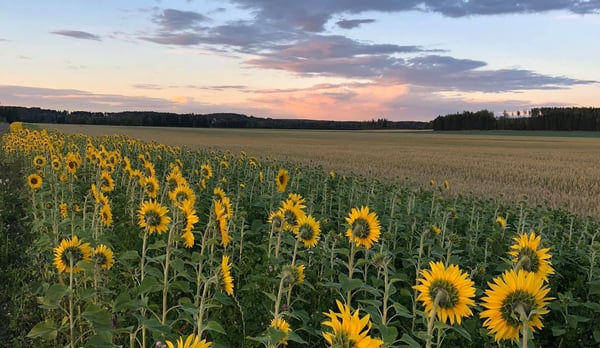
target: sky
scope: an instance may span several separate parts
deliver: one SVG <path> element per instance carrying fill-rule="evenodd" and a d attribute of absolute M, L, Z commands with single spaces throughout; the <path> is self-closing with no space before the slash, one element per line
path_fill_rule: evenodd
<path fill-rule="evenodd" d="M 194 113 L 234 112 L 261 117 L 336 120 L 368 120 L 375 119 L 428 121 L 445 114 L 488 109 L 499 115 L 544 106 L 600 106 L 600 0 L 228 0 L 120 1 L 116 0 L 0 1 L 0 104 L 74 111 L 78 110 L 112 112 L 136 110 Z"/>

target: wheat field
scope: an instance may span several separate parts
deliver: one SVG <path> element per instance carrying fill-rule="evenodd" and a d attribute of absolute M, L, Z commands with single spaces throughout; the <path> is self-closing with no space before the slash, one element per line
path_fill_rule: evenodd
<path fill-rule="evenodd" d="M 340 175 L 355 174 L 425 186 L 433 179 L 437 185 L 448 179 L 453 194 L 494 199 L 511 204 L 522 200 L 555 208 L 563 208 L 583 216 L 600 217 L 600 206 L 597 202 L 600 195 L 600 138 L 589 137 L 530 136 L 479 133 L 459 134 L 437 133 L 432 132 L 293 130 L 169 128 L 41 124 L 45 129 L 56 129 L 66 134 L 77 133 L 89 135 L 121 134 L 142 140 L 192 148 L 204 147 L 235 152 L 244 151 L 249 155 L 265 160 L 272 158 L 288 160 L 304 164 L 320 166 L 326 171 L 333 171 Z"/>

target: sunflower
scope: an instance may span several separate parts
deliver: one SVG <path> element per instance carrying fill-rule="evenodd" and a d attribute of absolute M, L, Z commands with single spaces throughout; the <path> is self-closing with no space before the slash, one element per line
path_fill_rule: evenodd
<path fill-rule="evenodd" d="M 263 183 L 264 181 L 264 175 L 262 171 L 261 170 L 258 174 L 258 179 L 260 183 Z"/>
<path fill-rule="evenodd" d="M 284 224 L 283 228 L 286 230 L 290 230 L 294 226 L 298 224 L 299 219 L 306 215 L 305 211 L 303 210 L 304 206 L 302 205 L 298 205 L 293 201 L 288 199 L 288 200 L 282 202 L 282 206 L 281 206 L 280 210 L 284 217 Z"/>
<path fill-rule="evenodd" d="M 28 177 L 28 184 L 31 189 L 36 190 L 42 187 L 42 181 L 43 183 L 41 176 L 37 174 L 30 174 Z"/>
<path fill-rule="evenodd" d="M 72 152 L 68 152 L 66 156 L 65 157 L 66 169 L 69 174 L 74 175 L 81 164 L 83 162 L 79 153 Z"/>
<path fill-rule="evenodd" d="M 104 171 L 101 173 L 100 180 L 100 190 L 104 192 L 110 192 L 114 190 L 115 186 L 115 182 L 111 175 L 109 171 Z"/>
<path fill-rule="evenodd" d="M 164 232 L 167 231 L 171 218 L 165 214 L 168 214 L 168 209 L 159 203 L 154 200 L 144 201 L 140 206 L 138 213 L 138 225 L 140 228 L 144 228 L 151 234 L 156 231 L 159 235 Z"/>
<path fill-rule="evenodd" d="M 40 155 L 36 155 L 33 159 L 33 163 L 35 167 L 40 168 L 44 167 L 46 164 L 46 159 L 44 156 Z"/>
<path fill-rule="evenodd" d="M 550 261 L 551 256 L 549 253 L 549 248 L 539 249 L 541 240 L 541 236 L 536 236 L 532 230 L 529 235 L 524 233 L 514 238 L 515 244 L 512 245 L 509 254 L 513 257 L 513 261 L 516 265 L 516 269 L 522 269 L 526 271 L 534 273 L 546 281 L 548 281 L 548 275 L 553 274 L 554 270 Z"/>
<path fill-rule="evenodd" d="M 517 271 L 509 270 L 503 273 L 501 277 L 494 278 L 494 283 L 488 283 L 489 288 L 485 292 L 486 297 L 482 298 L 484 310 L 480 313 L 480 317 L 485 320 L 483 324 L 495 337 L 496 341 L 511 339 L 516 342 L 519 338 L 519 331 L 523 324 L 520 319 L 523 315 L 529 318 L 527 322 L 530 332 L 543 327 L 541 316 L 548 313 L 546 306 L 553 298 L 546 297 L 550 289 L 544 284 L 544 280 L 535 274 L 521 269 Z"/>
<path fill-rule="evenodd" d="M 227 218 L 231 218 L 233 215 L 231 202 L 229 198 L 230 197 L 223 197 L 221 201 L 222 206 L 224 209 L 224 216 Z"/>
<path fill-rule="evenodd" d="M 180 167 L 176 166 L 174 166 L 166 178 L 167 185 L 171 190 L 181 185 L 185 182 L 185 180 L 180 171 Z"/>
<path fill-rule="evenodd" d="M 303 215 L 298 219 L 298 223 L 294 226 L 293 231 L 297 238 L 304 243 L 304 246 L 308 248 L 315 247 L 319 241 L 320 229 L 320 223 L 314 219 L 311 215 Z"/>
<path fill-rule="evenodd" d="M 159 187 L 158 181 L 156 177 L 154 176 L 147 176 L 149 177 L 144 177 L 142 180 L 142 185 L 144 188 L 147 194 L 150 198 L 156 198 L 158 193 Z"/>
<path fill-rule="evenodd" d="M 278 316 L 278 317 L 271 320 L 270 327 L 271 327 L 283 333 L 285 335 L 284 336 L 278 343 L 283 345 L 287 345 L 287 341 L 289 333 L 291 330 L 289 323 L 284 319 Z"/>
<path fill-rule="evenodd" d="M 284 225 L 285 216 L 283 211 L 281 210 L 276 211 L 278 212 L 271 212 L 268 218 L 268 222 L 272 224 L 273 228 L 277 231 L 281 231 Z"/>
<path fill-rule="evenodd" d="M 93 249 L 93 257 L 95 264 L 106 270 L 110 269 L 113 265 L 115 261 L 114 254 L 112 250 L 106 246 L 102 244 Z"/>
<path fill-rule="evenodd" d="M 472 310 L 468 307 L 474 305 L 475 290 L 473 281 L 469 279 L 467 273 L 461 271 L 457 265 L 451 265 L 446 268 L 442 262 L 430 262 L 430 270 L 425 270 L 421 271 L 422 278 L 417 279 L 418 285 L 413 287 L 419 293 L 416 299 L 422 302 L 425 307 L 425 311 L 430 315 L 435 305 L 436 309 L 435 314 L 440 321 L 445 322 L 449 320 L 450 324 L 461 323 L 463 317 L 472 315 Z"/>
<path fill-rule="evenodd" d="M 189 200 L 184 200 L 181 209 L 185 215 L 185 226 L 181 238 L 184 239 L 184 246 L 188 248 L 192 247 L 194 243 L 194 236 L 192 232 L 194 224 L 196 224 L 199 220 L 198 216 L 196 215 L 196 211 L 193 206 L 193 202 Z"/>
<path fill-rule="evenodd" d="M 76 265 L 81 261 L 87 262 L 91 261 L 92 251 L 89 243 L 84 243 L 75 236 L 71 239 L 64 239 L 60 242 L 59 246 L 54 248 L 54 260 L 53 262 L 59 273 L 68 272 L 79 273 L 82 269 Z M 70 268 L 72 264 L 74 268 Z"/>
<path fill-rule="evenodd" d="M 177 185 L 173 190 L 169 192 L 169 196 L 172 202 L 177 206 L 181 207 L 184 201 L 189 200 L 193 206 L 195 202 L 196 197 L 194 191 L 187 185 Z"/>
<path fill-rule="evenodd" d="M 430 228 L 431 232 L 432 232 L 436 235 L 440 235 L 441 233 L 441 228 L 435 224 L 432 224 Z"/>
<path fill-rule="evenodd" d="M 276 181 L 277 189 L 280 192 L 284 192 L 289 181 L 289 174 L 288 170 L 284 169 L 280 169 L 275 180 Z"/>
<path fill-rule="evenodd" d="M 211 178 L 213 175 L 213 171 L 211 166 L 210 163 L 207 162 L 207 163 L 201 165 L 200 169 L 201 177 L 206 180 Z"/>
<path fill-rule="evenodd" d="M 229 256 L 223 254 L 222 259 L 220 277 L 220 284 L 223 290 L 229 295 L 233 295 L 234 286 L 233 282 L 233 278 L 231 275 L 231 265 L 229 262 Z"/>
<path fill-rule="evenodd" d="M 288 199 L 298 206 L 302 206 L 304 209 L 305 207 L 306 200 L 300 194 L 294 193 L 289 193 L 288 195 Z"/>
<path fill-rule="evenodd" d="M 372 337 L 368 336 L 371 325 L 369 313 L 360 319 L 358 309 L 352 313 L 350 306 L 343 304 L 338 300 L 336 300 L 337 305 L 340 312 L 338 313 L 329 310 L 329 313 L 324 313 L 329 319 L 322 322 L 323 325 L 331 328 L 334 332 L 322 332 L 323 336 L 330 347 L 374 348 L 378 348 L 383 345 L 383 341 Z"/>
<path fill-rule="evenodd" d="M 507 225 L 507 223 L 506 219 L 501 216 L 499 216 L 496 218 L 496 222 L 500 228 L 505 229 Z"/>
<path fill-rule="evenodd" d="M 102 205 L 102 206 L 99 213 L 100 213 L 100 218 L 102 223 L 105 227 L 109 227 L 112 223 L 113 222 L 113 218 L 110 204 L 109 203 Z"/>
<path fill-rule="evenodd" d="M 358 208 L 352 208 L 350 214 L 345 219 L 350 226 L 346 232 L 346 236 L 349 238 L 350 242 L 355 242 L 359 246 L 365 246 L 365 248 L 370 249 L 374 243 L 379 240 L 380 232 L 380 226 L 378 218 L 375 212 L 369 212 L 369 208 L 365 206 Z"/>
<path fill-rule="evenodd" d="M 295 269 L 295 283 L 298 284 L 298 285 L 303 283 L 305 279 L 305 266 L 303 265 L 297 265 Z"/>
<path fill-rule="evenodd" d="M 55 156 L 55 157 L 52 158 L 51 162 L 51 166 L 53 170 L 57 171 L 61 169 L 62 165 L 60 158 Z"/>
<path fill-rule="evenodd" d="M 148 161 L 144 161 L 143 166 L 146 171 L 148 177 L 155 177 L 155 168 L 152 162 Z"/>
<path fill-rule="evenodd" d="M 215 187 L 213 190 L 213 193 L 216 197 L 217 195 L 217 200 L 222 201 L 226 196 L 226 195 L 223 189 L 219 187 Z"/>
<path fill-rule="evenodd" d="M 220 233 L 221 237 L 221 246 L 227 246 L 232 240 L 231 236 L 228 233 L 228 219 L 225 213 L 225 209 L 223 205 L 220 201 L 214 200 L 215 221 L 217 228 Z"/>
<path fill-rule="evenodd" d="M 68 213 L 68 205 L 65 203 L 63 202 L 59 204 L 59 211 L 60 215 L 62 218 L 66 218 Z"/>
<path fill-rule="evenodd" d="M 183 337 L 179 338 L 176 343 L 176 347 L 172 342 L 168 340 L 165 342 L 168 348 L 209 348 L 212 343 L 205 340 L 200 341 L 200 338 L 194 334 L 190 334 L 184 342 Z"/>

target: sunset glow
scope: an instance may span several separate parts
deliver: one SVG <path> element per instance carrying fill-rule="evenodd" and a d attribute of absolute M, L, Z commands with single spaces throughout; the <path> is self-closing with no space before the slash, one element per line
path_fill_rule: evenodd
<path fill-rule="evenodd" d="M 0 105 L 28 106 L 72 111 L 79 110 L 111 112 L 133 110 L 167 111 L 181 113 L 237 112 L 261 117 L 350 120 L 390 119 L 428 121 L 441 114 L 486 108 L 498 114 L 542 106 L 600 106 L 600 70 L 597 63 L 600 47 L 588 40 L 600 36 L 600 5 L 597 1 L 571 0 L 489 2 L 482 0 L 456 2 L 422 1 L 302 1 L 232 0 L 120 1 L 84 2 L 72 0 L 57 2 L 26 0 L 1 2 L 0 7 Z"/>

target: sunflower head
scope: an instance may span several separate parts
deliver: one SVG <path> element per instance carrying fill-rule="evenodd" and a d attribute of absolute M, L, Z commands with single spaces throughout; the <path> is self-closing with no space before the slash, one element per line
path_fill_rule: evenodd
<path fill-rule="evenodd" d="M 303 215 L 298 218 L 297 224 L 293 228 L 293 232 L 299 240 L 303 242 L 305 247 L 310 248 L 316 246 L 319 240 L 320 230 L 320 223 L 314 219 L 311 215 Z"/>
<path fill-rule="evenodd" d="M 113 221 L 113 217 L 110 204 L 103 204 L 100 210 L 100 218 L 102 223 L 105 227 L 109 227 L 112 223 Z"/>
<path fill-rule="evenodd" d="M 286 188 L 289 181 L 289 174 L 288 170 L 284 169 L 280 169 L 275 179 L 277 187 L 278 192 L 284 192 Z"/>
<path fill-rule="evenodd" d="M 44 167 L 46 163 L 46 159 L 44 156 L 40 155 L 36 155 L 33 159 L 33 164 L 35 167 L 40 168 Z"/>
<path fill-rule="evenodd" d="M 204 179 L 210 179 L 213 175 L 213 171 L 211 166 L 208 162 L 201 165 L 200 170 L 201 177 Z"/>
<path fill-rule="evenodd" d="M 113 251 L 105 245 L 101 244 L 93 249 L 93 262 L 98 266 L 102 268 L 107 270 L 111 268 L 115 262 L 114 255 Z"/>
<path fill-rule="evenodd" d="M 472 315 L 472 311 L 469 307 L 474 305 L 475 290 L 473 281 L 469 279 L 467 273 L 461 271 L 457 265 L 451 265 L 447 267 L 441 262 L 430 262 L 430 269 L 423 270 L 421 273 L 422 277 L 417 280 L 417 285 L 413 287 L 418 293 L 417 300 L 423 303 L 425 310 L 429 315 L 435 309 L 436 316 L 440 321 L 461 324 L 462 318 Z"/>
<path fill-rule="evenodd" d="M 531 332 L 542 328 L 541 316 L 550 312 L 545 308 L 552 298 L 547 296 L 550 289 L 544 284 L 544 280 L 535 274 L 524 270 L 515 271 L 511 269 L 494 279 L 493 283 L 488 283 L 489 288 L 485 292 L 486 296 L 482 298 L 484 310 L 480 313 L 480 317 L 485 320 L 483 324 L 495 337 L 496 341 L 505 340 L 518 341 L 519 333 L 524 323 L 523 318 L 528 318 L 527 324 Z"/>
<path fill-rule="evenodd" d="M 59 205 L 59 211 L 60 215 L 62 218 L 66 218 L 68 213 L 68 207 L 67 203 L 63 202 L 62 201 Z"/>
<path fill-rule="evenodd" d="M 63 239 L 58 246 L 54 248 L 54 260 L 53 262 L 59 273 L 68 272 L 78 273 L 83 270 L 77 265 L 80 262 L 87 262 L 91 261 L 92 251 L 89 243 L 84 243 L 75 236 L 71 239 Z"/>
<path fill-rule="evenodd" d="M 357 244 L 357 246 L 363 246 L 368 249 L 370 249 L 374 243 L 379 240 L 380 232 L 380 224 L 377 216 L 375 212 L 370 212 L 368 207 L 364 206 L 360 208 L 353 208 L 346 219 L 349 226 L 346 232 L 346 235 L 349 239 L 351 243 L 353 242 Z"/>
<path fill-rule="evenodd" d="M 212 343 L 205 340 L 201 340 L 197 335 L 191 333 L 185 340 L 181 337 L 174 343 L 168 340 L 165 342 L 168 348 L 209 348 Z"/>
<path fill-rule="evenodd" d="M 541 236 L 536 236 L 535 232 L 531 231 L 529 235 L 525 233 L 513 238 L 515 243 L 511 247 L 512 250 L 509 252 L 515 265 L 515 269 L 522 269 L 526 271 L 534 273 L 546 281 L 548 281 L 548 276 L 554 272 L 551 261 L 551 255 L 549 252 L 549 248 L 540 248 Z"/>
<path fill-rule="evenodd" d="M 506 219 L 501 216 L 497 216 L 497 217 L 495 221 L 498 226 L 502 229 L 505 229 L 507 225 L 507 223 Z"/>
<path fill-rule="evenodd" d="M 28 184 L 31 189 L 35 191 L 36 190 L 42 187 L 42 178 L 40 175 L 33 173 L 35 174 L 30 174 L 28 177 Z"/>
<path fill-rule="evenodd" d="M 223 254 L 221 266 L 219 274 L 219 283 L 223 291 L 229 295 L 233 295 L 234 288 L 233 279 L 231 275 L 231 265 L 229 262 L 229 256 Z"/>
<path fill-rule="evenodd" d="M 138 210 L 138 226 L 147 230 L 151 235 L 154 231 L 160 234 L 167 231 L 171 218 L 167 215 L 168 209 L 159 203 L 154 200 L 144 201 L 140 206 Z"/>
<path fill-rule="evenodd" d="M 277 343 L 284 345 L 288 345 L 287 344 L 288 335 L 291 330 L 289 323 L 284 319 L 278 316 L 278 317 L 271 320 L 270 327 L 271 327 L 283 333 L 284 337 Z"/>
<path fill-rule="evenodd" d="M 196 197 L 194 192 L 189 185 L 177 185 L 173 190 L 169 192 L 169 196 L 172 202 L 177 206 L 181 206 L 186 199 L 192 201 L 192 205 L 195 201 Z"/>
<path fill-rule="evenodd" d="M 101 191 L 106 192 L 110 192 L 114 190 L 115 186 L 115 182 L 113 178 L 112 177 L 110 172 L 105 170 L 101 173 L 100 180 L 100 187 Z"/>
<path fill-rule="evenodd" d="M 377 348 L 383 346 L 383 341 L 379 339 L 373 338 L 368 335 L 371 327 L 370 317 L 369 313 L 360 319 L 358 310 L 352 313 L 350 306 L 343 304 L 338 300 L 335 300 L 340 313 L 329 310 L 329 313 L 324 313 L 329 319 L 322 322 L 323 325 L 328 327 L 332 330 L 328 332 L 322 332 L 323 336 L 330 347 L 354 347 Z"/>

